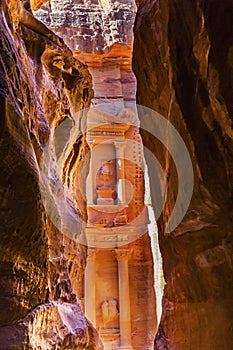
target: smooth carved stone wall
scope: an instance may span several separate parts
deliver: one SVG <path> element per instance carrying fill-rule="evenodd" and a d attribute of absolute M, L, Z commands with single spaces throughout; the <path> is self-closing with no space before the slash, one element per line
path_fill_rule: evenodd
<path fill-rule="evenodd" d="M 175 166 L 163 145 L 146 132 L 142 132 L 144 144 L 152 150 L 164 168 L 168 189 L 167 201 L 162 216 L 159 221 L 159 240 L 164 263 L 164 271 L 166 283 L 161 324 L 155 342 L 155 349 L 191 350 L 232 349 L 233 291 L 232 266 L 232 173 L 233 147 L 232 118 L 233 82 L 232 77 L 233 23 L 232 0 L 222 2 L 211 0 L 201 1 L 139 1 L 135 30 L 135 40 L 133 66 L 136 74 L 138 87 L 137 94 L 138 103 L 154 109 L 170 120 L 182 136 L 189 150 L 193 163 L 195 180 L 192 200 L 188 211 L 182 223 L 170 234 L 166 234 L 164 228 L 173 209 L 177 192 L 177 178 Z M 149 163 L 149 171 L 153 204 L 156 209 L 156 197 L 158 193 L 153 192 L 155 178 Z"/>
<path fill-rule="evenodd" d="M 145 189 L 144 180 L 144 166 L 142 148 L 142 143 L 138 128 L 126 124 L 130 117 L 125 110 L 125 120 L 122 116 L 104 115 L 100 113 L 99 120 L 105 120 L 105 126 L 102 125 L 102 141 L 100 137 L 101 124 L 97 123 L 98 117 L 88 120 L 88 124 L 93 126 L 95 121 L 99 128 L 89 130 L 87 140 L 92 146 L 92 156 L 91 173 L 87 181 L 90 190 L 88 194 L 88 225 L 86 229 L 87 239 L 92 247 L 97 247 L 97 249 L 88 250 L 89 256 L 86 274 L 86 290 L 85 299 L 86 313 L 91 321 L 95 323 L 106 349 L 118 349 L 118 345 L 127 348 L 132 344 L 134 350 L 150 349 L 153 345 L 157 327 L 155 294 L 154 287 L 154 269 L 150 238 L 147 232 L 148 217 L 144 202 Z M 117 179 L 126 179 L 125 189 L 119 190 L 120 185 L 116 186 Z M 110 313 L 117 310 L 112 319 L 107 320 L 107 312 L 108 308 Z M 114 202 L 111 195 L 115 188 L 118 193 Z M 122 121 L 125 125 L 113 124 L 115 120 Z M 109 161 L 115 158 L 115 153 L 118 161 Z M 101 189 L 105 195 L 100 198 Z M 92 177 L 97 174 L 96 180 Z M 128 203 L 123 206 L 119 203 Z M 121 127 L 122 133 L 118 132 Z"/>
<path fill-rule="evenodd" d="M 82 284 L 71 286 L 70 275 L 78 274 L 77 280 L 82 279 L 85 266 L 85 247 L 63 236 L 51 221 L 44 209 L 39 188 L 39 164 L 49 137 L 60 123 L 67 118 L 72 118 L 73 114 L 83 108 L 89 106 L 92 97 L 91 78 L 86 66 L 74 59 L 71 52 L 56 35 L 33 17 L 30 11 L 29 1 L 1 1 L 0 10 L 0 46 L 1 50 L 0 61 L 0 173 L 0 233 L 1 237 L 0 250 L 0 344 L 1 349 L 38 349 L 38 345 L 45 349 L 49 349 L 46 337 L 53 339 L 52 346 L 69 346 L 70 350 L 80 345 L 83 348 L 98 349 L 98 335 L 81 313 L 76 299 L 83 296 Z M 76 146 L 76 158 L 85 148 L 80 132 L 79 142 Z M 85 214 L 85 208 L 82 203 L 72 203 L 76 209 Z M 47 162 L 51 171 L 51 175 L 55 174 L 52 163 Z M 57 326 L 61 328 L 60 339 L 57 335 Z M 59 304 L 47 304 L 56 300 Z M 47 330 L 42 327 L 42 319 Z"/>

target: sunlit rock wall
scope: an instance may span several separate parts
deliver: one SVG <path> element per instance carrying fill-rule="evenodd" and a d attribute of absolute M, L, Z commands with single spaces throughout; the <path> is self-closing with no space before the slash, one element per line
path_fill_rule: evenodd
<path fill-rule="evenodd" d="M 45 3 L 36 13 L 36 16 L 63 37 L 71 49 L 87 53 L 97 53 L 101 54 L 110 50 L 111 46 L 117 43 L 125 45 L 131 45 L 132 41 L 132 31 L 134 20 L 136 7 L 133 0 L 116 1 L 112 0 L 77 0 L 71 1 L 53 0 Z"/>
<path fill-rule="evenodd" d="M 40 168 L 40 161 L 49 138 L 60 123 L 68 117 L 71 121 L 75 112 L 89 105 L 92 97 L 91 78 L 86 66 L 77 61 L 61 39 L 34 18 L 28 1 L 1 1 L 0 10 L 0 46 L 1 50 L 0 63 L 0 169 L 0 205 L 1 209 L 0 226 L 1 241 L 0 246 L 0 345 L 1 349 L 36 349 L 40 348 L 47 349 L 68 346 L 71 350 L 81 345 L 83 349 L 98 349 L 98 335 L 82 314 L 77 302 L 83 295 L 82 285 L 71 285 L 70 274 L 74 273 L 78 274 L 78 279 L 82 280 L 85 263 L 85 248 L 61 234 L 44 210 L 39 186 Z M 80 129 L 79 138 L 79 147 L 76 152 L 82 152 L 85 147 Z M 80 213 L 85 212 L 85 206 L 72 203 Z M 52 164 L 48 163 L 51 173 L 51 181 L 57 181 L 53 176 Z M 50 345 L 46 343 L 47 338 L 51 339 Z M 57 336 L 58 329 L 62 330 Z"/>
<path fill-rule="evenodd" d="M 233 293 L 232 264 L 232 169 L 233 151 L 232 115 L 233 87 L 232 72 L 233 56 L 233 21 L 232 0 L 221 2 L 212 0 L 200 1 L 148 1 L 140 1 L 135 25 L 134 70 L 136 74 L 138 88 L 137 93 L 138 103 L 149 107 L 160 113 L 172 123 L 180 133 L 188 148 L 193 162 L 195 180 L 193 197 L 188 211 L 182 223 L 170 234 L 165 234 L 165 227 L 173 209 L 176 198 L 178 185 L 175 166 L 165 147 L 148 133 L 142 132 L 144 143 L 156 156 L 163 167 L 168 187 L 166 203 L 163 214 L 159 221 L 159 236 L 164 265 L 166 283 L 162 319 L 155 343 L 155 349 L 190 350 L 222 349 L 227 350 L 232 348 Z M 152 190 L 159 187 L 155 185 L 156 177 L 149 163 L 149 172 Z M 156 209 L 158 194 L 152 191 L 153 207 Z M 148 119 L 148 129 L 153 121 Z"/>
<path fill-rule="evenodd" d="M 131 70 L 133 31 L 134 20 L 136 13 L 136 7 L 133 0 L 117 1 L 102 1 L 98 0 L 88 1 L 72 1 L 66 2 L 59 0 L 55 0 L 44 3 L 40 9 L 35 12 L 35 16 L 52 29 L 57 34 L 62 37 L 67 44 L 72 50 L 75 56 L 87 64 L 93 78 L 94 96 L 94 104 L 117 102 L 122 103 L 122 108 L 129 102 L 135 101 L 136 87 L 135 78 Z"/>

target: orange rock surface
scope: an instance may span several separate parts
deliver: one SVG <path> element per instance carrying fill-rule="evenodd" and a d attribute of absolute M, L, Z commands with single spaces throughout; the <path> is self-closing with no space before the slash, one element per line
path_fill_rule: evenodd
<path fill-rule="evenodd" d="M 0 103 L 1 109 L 0 150 L 1 154 L 0 163 L 1 172 L 0 177 L 0 230 L 1 234 L 0 253 L 0 284 L 1 288 L 0 299 L 0 345 L 1 349 L 52 349 L 58 346 L 74 349 L 80 346 L 90 349 L 101 349 L 102 345 L 94 328 L 85 318 L 77 302 L 83 292 L 79 280 L 83 276 L 86 249 L 76 241 L 70 242 L 59 230 L 42 203 L 39 181 L 41 174 L 41 160 L 50 136 L 54 134 L 57 127 L 63 120 L 71 117 L 74 112 L 89 106 L 92 96 L 91 78 L 86 67 L 74 58 L 71 52 L 61 39 L 33 17 L 28 1 L 3 1 L 0 5 L 0 44 L 1 48 L 0 59 Z M 52 159 L 46 163 L 51 175 L 51 181 L 55 183 L 57 179 Z M 74 276 L 74 269 L 78 278 L 72 287 L 70 276 Z M 85 148 L 85 143 L 81 142 L 78 154 Z M 80 212 L 86 211 L 80 202 Z M 55 204 L 53 210 L 57 210 Z"/>

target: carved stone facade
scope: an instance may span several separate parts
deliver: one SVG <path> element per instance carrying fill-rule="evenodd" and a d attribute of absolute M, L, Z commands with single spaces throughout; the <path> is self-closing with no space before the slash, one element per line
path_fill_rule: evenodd
<path fill-rule="evenodd" d="M 155 334 L 156 324 L 154 313 L 153 267 L 147 259 L 148 270 L 145 274 L 142 262 L 145 258 L 145 248 L 149 248 L 149 244 L 139 247 L 140 241 L 147 241 L 142 236 L 148 237 L 147 230 L 148 218 L 147 209 L 144 203 L 145 186 L 144 181 L 144 163 L 140 156 L 142 152 L 142 145 L 137 124 L 137 119 L 132 110 L 125 110 L 116 115 L 93 109 L 88 117 L 87 124 L 87 134 L 86 138 L 91 151 L 90 168 L 86 186 L 87 191 L 87 211 L 88 217 L 87 226 L 85 230 L 88 248 L 88 255 L 85 276 L 85 312 L 87 317 L 96 327 L 102 339 L 106 350 L 125 349 L 145 349 L 152 345 L 153 341 L 148 334 Z M 139 303 L 144 298 L 146 302 L 146 296 L 151 300 L 153 309 L 143 316 L 147 319 L 147 324 L 140 324 L 145 305 Z M 140 293 L 135 286 L 146 277 L 148 286 L 144 286 L 144 293 Z M 139 341 L 135 335 L 138 331 L 142 332 L 144 326 L 145 334 Z M 137 302 L 139 310 L 135 310 L 135 292 L 138 292 Z M 134 260 L 135 256 L 139 263 L 135 264 Z M 132 279 L 136 279 L 136 284 L 132 283 Z M 147 280 L 149 275 L 152 280 Z M 136 328 L 136 332 L 131 331 Z"/>
<path fill-rule="evenodd" d="M 35 14 L 65 40 L 78 59 L 87 64 L 93 80 L 94 97 L 93 102 L 94 108 L 90 111 L 87 121 L 86 139 L 89 146 L 91 157 L 86 189 L 87 205 L 87 224 L 85 231 L 88 246 L 84 296 L 85 314 L 98 330 L 106 350 L 126 349 L 143 350 L 152 348 L 157 327 L 153 261 L 150 238 L 147 232 L 148 215 L 144 200 L 145 190 L 143 149 L 136 110 L 136 82 L 131 65 L 132 56 L 133 26 L 136 10 L 134 3 L 130 0 L 120 1 L 73 1 L 69 2 L 52 0 L 49 8 L 46 4 Z"/>

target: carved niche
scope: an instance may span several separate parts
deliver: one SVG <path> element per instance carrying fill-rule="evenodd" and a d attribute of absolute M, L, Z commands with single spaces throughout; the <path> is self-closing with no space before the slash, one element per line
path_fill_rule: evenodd
<path fill-rule="evenodd" d="M 117 193 L 115 189 L 116 187 L 116 167 L 115 160 L 109 160 L 105 162 L 104 162 L 98 171 L 96 177 L 96 184 L 97 200 L 97 204 L 113 204 L 117 197 Z"/>
<path fill-rule="evenodd" d="M 117 319 L 119 312 L 117 306 L 117 300 L 113 298 L 110 298 L 110 299 L 103 301 L 101 305 L 102 316 L 103 324 L 106 326 L 108 323 Z"/>

